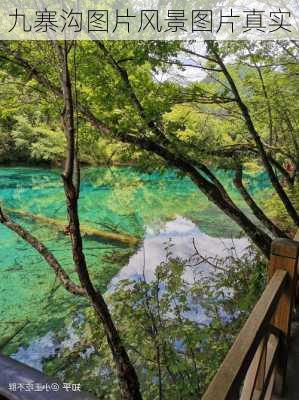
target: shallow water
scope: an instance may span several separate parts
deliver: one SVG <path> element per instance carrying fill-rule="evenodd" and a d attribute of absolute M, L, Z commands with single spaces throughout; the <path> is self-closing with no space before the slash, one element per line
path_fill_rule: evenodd
<path fill-rule="evenodd" d="M 214 206 L 210 204 L 189 179 L 179 177 L 173 172 L 146 174 L 129 167 L 125 168 L 89 168 L 83 170 L 80 203 L 81 222 L 92 227 L 129 233 L 143 238 L 146 232 L 147 236 L 159 238 L 155 241 L 155 248 L 164 247 L 164 238 L 160 233 L 168 223 L 182 217 L 194 224 L 206 236 L 227 238 L 240 236 L 239 228 Z M 33 339 L 53 332 L 59 335 L 60 330 L 69 324 L 75 313 L 86 306 L 84 302 L 69 294 L 59 287 L 51 270 L 35 251 L 15 235 L 0 225 L 1 246 L 0 251 L 1 262 L 0 299 L 0 338 L 14 331 L 16 324 L 28 319 L 30 323 L 5 350 L 9 353 L 15 352 L 21 345 L 25 346 Z M 6 208 L 17 209 L 54 218 L 65 220 L 65 211 L 64 194 L 59 171 L 36 168 L 0 168 L 0 200 Z M 104 291 L 110 281 L 128 261 L 132 251 L 125 246 L 105 241 L 84 239 L 84 245 L 91 274 L 97 286 Z M 59 233 L 52 227 L 39 224 L 19 217 L 14 217 L 50 248 L 72 277 L 76 279 L 73 269 L 70 248 L 69 238 Z M 249 180 L 250 190 L 260 197 L 268 186 L 268 182 L 264 175 L 259 175 Z M 239 197 L 231 185 L 228 173 L 218 172 L 234 199 L 240 203 Z M 181 232 L 176 232 L 177 241 Z"/>

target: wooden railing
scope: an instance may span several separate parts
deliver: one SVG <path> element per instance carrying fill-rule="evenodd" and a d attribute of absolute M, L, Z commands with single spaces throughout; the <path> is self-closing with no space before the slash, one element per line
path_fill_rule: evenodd
<path fill-rule="evenodd" d="M 272 245 L 271 256 L 268 268 L 269 282 L 266 288 L 217 373 L 202 400 L 271 400 L 273 393 L 283 394 L 284 389 L 289 345 L 290 329 L 296 295 L 299 252 L 299 231 L 294 241 L 283 239 L 275 240 Z M 54 393 L 50 392 L 26 392 L 26 397 L 23 392 L 13 393 L 9 391 L 9 382 L 22 383 L 26 382 L 52 385 L 54 381 L 33 369 L 7 357 L 0 355 L 0 399 L 13 400 L 33 399 L 38 400 L 76 400 L 91 400 L 95 398 L 91 395 L 86 393 L 75 393 L 59 391 Z"/>
<path fill-rule="evenodd" d="M 299 235 L 293 240 L 279 239 L 273 241 L 268 268 L 269 281 L 266 288 L 236 340 L 202 399 L 203 400 L 271 400 L 274 393 L 280 395 L 284 394 L 290 336 L 290 330 L 296 296 L 299 250 Z"/>

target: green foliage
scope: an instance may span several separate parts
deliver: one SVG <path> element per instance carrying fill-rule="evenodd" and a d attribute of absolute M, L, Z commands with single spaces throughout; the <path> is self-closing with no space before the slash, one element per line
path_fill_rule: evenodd
<path fill-rule="evenodd" d="M 23 116 L 19 116 L 13 121 L 13 125 L 10 131 L 4 126 L 0 131 L 0 155 L 2 152 L 2 160 L 13 161 L 21 161 L 27 163 L 31 161 L 40 162 L 58 162 L 63 160 L 65 143 L 63 132 L 50 129 L 47 125 L 41 124 L 34 126 Z"/>
<path fill-rule="evenodd" d="M 293 227 L 292 222 L 283 205 L 279 200 L 277 195 L 268 190 L 266 191 L 263 203 L 264 208 L 271 219 L 279 226 L 290 234 L 290 237 L 294 237 L 297 231 L 297 227 Z M 299 183 L 296 181 L 293 187 L 287 187 L 286 190 L 289 197 L 297 210 L 299 209 Z"/>
<path fill-rule="evenodd" d="M 63 132 L 49 129 L 49 127 L 45 125 L 39 125 L 34 127 L 23 117 L 18 117 L 11 135 L 14 141 L 14 145 L 17 152 L 28 157 L 30 159 L 38 161 L 42 160 L 45 161 L 62 161 L 64 157 L 65 142 Z"/>
<path fill-rule="evenodd" d="M 163 399 L 198 399 L 208 385 L 264 287 L 265 281 L 265 267 L 261 258 L 251 249 L 239 260 L 232 251 L 229 258 L 208 260 L 214 272 L 211 276 L 200 272 L 202 262 L 199 255 L 188 261 L 171 257 L 171 242 L 167 247 L 168 252 L 166 261 L 157 267 L 154 279 L 148 282 L 142 276 L 136 281 L 122 281 L 114 292 L 107 297 L 116 324 L 122 335 L 126 347 L 139 375 L 144 399 L 160 399 L 163 394 Z M 53 374 L 59 370 L 63 379 L 74 380 L 74 367 L 76 371 L 76 377 L 86 389 L 91 390 L 100 398 L 115 400 L 120 399 L 114 367 L 109 348 L 105 339 L 103 329 L 95 321 L 93 312 L 89 311 L 85 316 L 85 321 L 76 327 L 81 339 L 74 348 L 60 352 L 59 358 L 46 363 L 46 371 Z M 191 269 L 194 273 L 194 282 L 186 281 L 185 272 Z"/>
<path fill-rule="evenodd" d="M 125 82 L 94 42 L 79 42 L 76 47 L 76 78 L 73 88 L 79 103 L 92 111 L 101 123 L 110 129 L 109 137 L 86 122 L 78 110 L 76 121 L 79 128 L 78 136 L 81 161 L 90 164 L 134 163 L 144 170 L 162 170 L 166 163 L 151 153 L 137 150 L 135 146 L 124 144 L 120 139 L 121 135 L 129 133 L 140 139 L 149 138 L 185 158 L 211 166 L 231 170 L 234 165 L 234 158 L 226 153 L 227 148 L 255 145 L 228 83 L 213 61 L 196 60 L 198 69 L 207 68 L 205 76 L 201 71 L 194 83 L 183 82 L 167 79 L 159 81 L 157 72 L 167 73 L 169 64 L 191 61 L 185 53 L 182 62 L 181 43 L 137 42 L 106 42 L 106 46 L 117 65 L 126 69 L 131 88 L 138 100 L 138 106 Z M 251 252 L 242 259 L 213 260 L 214 276 L 201 275 L 190 284 L 183 277 L 189 261 L 172 258 L 170 248 L 167 261 L 158 267 L 153 281 L 125 281 L 108 297 L 114 318 L 139 375 L 145 400 L 159 397 L 163 394 L 165 399 L 195 399 L 203 393 L 262 289 L 265 281 L 263 264 L 259 256 Z M 0 92 L 0 155 L 2 161 L 27 161 L 59 163 L 64 157 L 65 142 L 60 124 L 61 100 L 53 88 L 60 87 L 57 55 L 50 43 L 26 42 L 13 42 L 8 44 L 10 51 L 24 57 L 35 65 L 50 84 L 50 88 L 46 88 L 20 67 L 1 58 L 0 84 L 7 89 Z M 294 61 L 292 44 L 288 44 L 288 52 L 283 51 L 277 43 L 235 43 L 216 44 L 245 103 L 265 148 L 283 165 L 287 160 L 299 166 L 298 121 L 298 62 Z M 81 334 L 81 339 L 76 348 L 62 351 L 59 358 L 48 364 L 49 373 L 59 373 L 68 381 L 78 376 L 85 388 L 92 389 L 101 398 L 119 399 L 115 370 L 102 327 L 96 323 L 90 312 L 76 328 Z M 270 216 L 289 231 L 291 223 L 280 201 L 271 190 L 263 205 Z M 123 181 L 115 185 L 118 200 L 134 216 L 133 204 L 134 188 L 123 189 Z M 258 154 L 239 149 L 236 156 L 245 164 L 250 163 L 253 170 L 261 164 Z M 188 317 L 194 309 L 203 310 L 208 320 L 206 324 Z M 287 190 L 294 203 L 298 203 L 298 183 Z M 152 126 L 160 127 L 165 137 L 163 142 Z M 91 350 L 90 356 L 82 359 L 82 353 Z M 211 56 L 208 48 L 202 53 Z M 74 47 L 70 53 L 70 60 L 74 55 Z M 71 73 L 75 76 L 74 64 Z"/>
<path fill-rule="evenodd" d="M 128 42 L 116 41 L 104 43 L 107 49 L 120 66 L 126 69 L 132 87 L 144 111 L 145 120 L 139 114 L 122 79 L 101 52 L 95 42 L 79 42 L 76 47 L 76 81 L 74 87 L 79 102 L 88 107 L 113 132 L 109 137 L 101 135 L 78 114 L 80 153 L 82 161 L 89 164 L 111 164 L 134 163 L 145 169 L 155 166 L 160 169 L 163 164 L 158 158 L 117 141 L 119 133 L 126 132 L 159 140 L 147 126 L 146 121 L 154 121 L 162 127 L 173 148 L 184 154 L 217 167 L 232 169 L 233 159 L 214 151 L 241 144 L 253 144 L 237 105 L 222 74 L 218 72 L 204 72 L 193 69 L 195 79 L 193 83 L 180 83 L 173 79 L 158 80 L 157 74 L 169 72 L 169 66 L 172 62 L 190 64 L 192 58 L 180 52 L 181 42 Z M 278 44 L 266 42 L 226 42 L 218 46 L 242 97 L 246 102 L 257 130 L 267 145 L 272 146 L 279 162 L 298 159 L 298 104 L 296 100 L 298 89 L 298 66 L 292 55 L 293 47 L 289 44 L 288 53 Z M 0 152 L 4 160 L 21 158 L 20 147 L 15 148 L 13 140 L 26 140 L 23 159 L 60 161 L 63 153 L 62 139 L 57 138 L 61 129 L 60 124 L 61 100 L 51 91 L 39 84 L 21 68 L 1 59 L 0 83 L 9 90 L 0 94 L 1 109 L 0 116 Z M 49 43 L 28 42 L 24 43 L 10 42 L 10 49 L 33 61 L 53 86 L 59 87 L 59 75 L 57 55 Z M 32 135 L 24 137 L 23 130 L 18 128 L 15 132 L 21 138 L 11 137 L 11 125 L 21 117 L 29 123 L 34 131 L 39 128 L 44 132 L 41 139 L 36 141 L 32 152 Z M 256 160 L 255 155 L 243 153 L 241 158 L 245 162 Z M 202 65 L 208 68 L 216 68 L 215 63 L 208 61 Z M 55 140 L 58 147 L 52 148 Z M 182 66 L 178 71 L 188 69 Z"/>

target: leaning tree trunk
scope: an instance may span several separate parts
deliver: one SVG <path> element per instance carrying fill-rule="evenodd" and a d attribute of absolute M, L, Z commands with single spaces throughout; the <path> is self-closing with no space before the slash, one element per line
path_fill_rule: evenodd
<path fill-rule="evenodd" d="M 70 235 L 72 244 L 72 251 L 74 263 L 82 286 L 84 288 L 97 316 L 103 325 L 106 335 L 108 343 L 112 352 L 118 375 L 122 399 L 127 400 L 140 400 L 142 399 L 139 387 L 138 377 L 126 351 L 113 321 L 107 305 L 101 293 L 97 292 L 92 283 L 87 266 L 83 248 L 78 212 L 78 201 L 80 189 L 80 173 L 79 164 L 77 160 L 76 137 L 74 118 L 74 110 L 71 81 L 68 65 L 68 52 L 66 42 L 62 49 L 56 42 L 62 63 L 62 75 L 61 80 L 63 93 L 64 105 L 63 119 L 64 129 L 67 141 L 67 157 L 65 165 L 65 169 L 62 175 L 65 191 L 69 224 Z"/>
<path fill-rule="evenodd" d="M 268 257 L 270 256 L 271 239 L 268 235 L 252 223 L 248 217 L 235 205 L 229 199 L 227 194 L 223 195 L 223 190 L 219 190 L 219 185 L 205 178 L 204 174 L 200 173 L 197 160 L 193 163 L 178 154 L 175 154 L 164 147 L 164 141 L 148 139 L 145 135 L 139 137 L 129 132 L 115 132 L 95 115 L 87 105 L 77 102 L 76 107 L 83 117 L 97 130 L 99 134 L 110 137 L 122 142 L 135 145 L 141 149 L 146 150 L 159 156 L 168 163 L 191 177 L 201 191 L 218 207 L 240 226 L 263 253 Z M 0 44 L 4 48 L 5 52 L 9 52 L 10 56 L 9 61 L 31 73 L 39 83 L 44 87 L 51 90 L 57 97 L 64 97 L 61 88 L 48 81 L 42 73 L 26 59 L 15 53 L 10 51 L 9 47 Z"/>
<path fill-rule="evenodd" d="M 208 199 L 220 209 L 229 217 L 239 225 L 250 238 L 253 242 L 263 253 L 269 259 L 272 239 L 261 229 L 256 225 L 228 198 L 228 194 L 224 194 L 216 185 L 204 177 L 196 167 L 180 155 L 175 154 L 158 143 L 146 138 L 140 138 L 126 133 L 126 135 L 118 138 L 126 143 L 131 143 L 136 145 L 140 148 L 154 153 L 164 159 L 169 164 L 182 172 L 191 178 L 201 192 L 205 194 Z"/>
<path fill-rule="evenodd" d="M 232 77 L 217 50 L 215 49 L 214 44 L 209 44 L 209 48 L 213 53 L 215 57 L 216 61 L 221 68 L 223 73 L 229 84 L 236 101 L 242 114 L 248 130 L 254 141 L 261 157 L 264 166 L 267 172 L 273 187 L 280 198 L 287 212 L 295 224 L 299 227 L 299 215 L 287 194 L 283 188 L 277 176 L 276 176 L 263 144 L 262 140 L 255 127 L 248 108 L 243 101 L 236 85 Z"/>
<path fill-rule="evenodd" d="M 235 170 L 236 170 L 234 180 L 234 184 L 236 188 L 257 219 L 271 232 L 274 236 L 282 238 L 288 238 L 288 236 L 280 229 L 267 217 L 263 211 L 257 204 L 252 197 L 245 187 L 243 183 L 243 171 L 242 164 L 238 161 Z"/>

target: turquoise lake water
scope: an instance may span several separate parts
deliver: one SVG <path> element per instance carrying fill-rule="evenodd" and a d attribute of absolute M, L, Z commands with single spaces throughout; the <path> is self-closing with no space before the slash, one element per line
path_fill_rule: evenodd
<path fill-rule="evenodd" d="M 178 216 L 184 217 L 196 224 L 200 230 L 211 236 L 224 237 L 235 237 L 241 234 L 239 228 L 215 207 L 211 205 L 188 178 L 180 178 L 172 171 L 161 173 L 143 173 L 131 167 L 120 167 L 106 168 L 83 168 L 80 204 L 81 222 L 91 227 L 127 233 L 143 238 L 146 231 L 159 232 L 166 222 L 174 220 Z M 7 347 L 7 352 L 13 352 L 21 345 L 26 345 L 32 337 L 42 336 L 50 331 L 58 332 L 69 323 L 75 312 L 86 306 L 84 302 L 66 292 L 57 284 L 53 272 L 33 249 L 4 226 L 0 226 L 1 247 L 0 252 L 0 338 L 14 331 L 16 325 L 26 320 L 31 321 L 13 343 Z M 61 220 L 66 220 L 64 193 L 59 171 L 39 168 L 15 168 L 0 168 L 0 200 L 4 208 L 16 209 Z M 124 245 L 101 240 L 93 240 L 84 238 L 84 244 L 88 263 L 94 282 L 103 292 L 111 279 L 127 262 L 129 257 L 136 249 L 131 249 Z M 11 215 L 45 243 L 75 280 L 68 237 L 58 232 L 54 227 L 33 222 L 26 218 Z M 252 193 L 259 197 L 266 193 L 269 185 L 264 174 L 248 177 L 247 182 Z M 218 174 L 235 200 L 242 204 L 232 185 L 229 173 L 219 172 Z"/>

